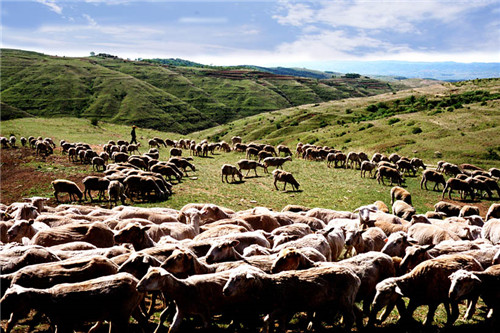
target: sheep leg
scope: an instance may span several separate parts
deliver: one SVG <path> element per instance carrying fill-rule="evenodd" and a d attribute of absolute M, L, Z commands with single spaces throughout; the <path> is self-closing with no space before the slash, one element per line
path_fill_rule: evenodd
<path fill-rule="evenodd" d="M 451 310 L 451 314 L 447 316 L 447 319 L 446 326 L 450 327 L 451 326 L 452 326 L 459 316 L 459 311 L 458 302 L 451 302 L 450 304 Z"/>
<path fill-rule="evenodd" d="M 401 317 L 400 316 L 400 321 L 405 324 L 409 324 L 412 320 L 413 322 L 413 314 L 418 305 L 414 300 L 410 299 L 408 306 L 406 309 L 406 312 L 405 310 L 404 315 L 400 313 Z"/>
<path fill-rule="evenodd" d="M 284 185 L 283 191 L 285 191 L 287 182 L 285 180 Z"/>
<path fill-rule="evenodd" d="M 104 323 L 101 321 L 99 321 L 91 327 L 88 332 L 88 333 L 92 333 L 97 331 L 102 325 Z"/>
<path fill-rule="evenodd" d="M 473 314 L 474 316 L 475 310 L 475 309 L 478 297 L 477 296 L 471 297 L 473 298 L 468 299 L 468 307 L 466 312 L 464 316 L 465 319 L 468 320 L 472 319 Z"/>
<path fill-rule="evenodd" d="M 277 191 L 279 191 L 278 187 L 277 186 L 277 180 L 275 180 L 274 183 L 274 185 Z"/>
<path fill-rule="evenodd" d="M 184 317 L 184 314 L 180 311 L 178 307 L 177 308 L 176 314 L 175 314 L 171 325 L 169 329 L 169 333 L 173 333 L 177 331 L 178 331 Z M 155 331 L 155 333 L 158 333 L 158 328 L 160 327 L 160 323 L 158 327 Z"/>
<path fill-rule="evenodd" d="M 258 176 L 256 170 L 256 168 L 254 169 L 255 175 L 257 178 Z"/>

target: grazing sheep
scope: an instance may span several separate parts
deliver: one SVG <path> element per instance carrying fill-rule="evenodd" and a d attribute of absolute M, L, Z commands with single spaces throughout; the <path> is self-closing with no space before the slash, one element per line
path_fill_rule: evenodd
<path fill-rule="evenodd" d="M 476 192 L 480 198 L 484 197 L 484 192 L 486 192 L 490 200 L 492 197 L 492 193 L 486 181 L 476 178 L 469 177 L 464 180 L 470 185 L 470 186 L 472 190 Z M 495 183 L 497 182 L 492 181 Z"/>
<path fill-rule="evenodd" d="M 76 201 L 76 197 L 80 201 L 82 200 L 83 194 L 77 184 L 71 181 L 62 179 L 58 179 L 51 182 L 51 183 L 54 189 L 54 195 L 56 199 L 57 202 L 61 202 L 59 200 L 58 194 L 61 193 L 68 193 L 69 195 L 69 199 L 72 201 Z"/>
<path fill-rule="evenodd" d="M 443 172 L 444 174 L 449 175 L 455 177 L 460 174 L 461 174 L 465 173 L 457 165 L 449 163 L 444 163 L 442 166 Z"/>
<path fill-rule="evenodd" d="M 361 282 L 351 269 L 337 265 L 322 267 L 315 267 L 307 270 L 297 271 L 287 271 L 275 274 L 256 273 L 247 271 L 233 273 L 224 287 L 223 292 L 227 297 L 233 297 L 252 296 L 256 303 L 254 306 L 264 313 L 269 313 L 268 324 L 274 326 L 274 319 L 280 319 L 280 328 L 284 331 L 287 320 L 297 312 L 305 311 L 311 314 L 315 311 L 317 315 L 314 320 L 325 320 L 332 317 L 332 313 L 341 312 L 343 316 L 343 322 L 348 332 L 355 320 L 354 310 L 355 306 L 354 302 Z"/>
<path fill-rule="evenodd" d="M 173 164 L 177 167 L 181 169 L 182 169 L 186 176 L 188 176 L 187 169 L 188 168 L 189 168 L 194 172 L 196 172 L 196 168 L 194 164 L 190 163 L 187 159 L 181 158 L 170 158 L 168 161 L 168 162 Z"/>
<path fill-rule="evenodd" d="M 278 169 L 276 169 L 272 172 L 274 180 L 274 185 L 277 191 L 278 190 L 279 190 L 276 183 L 279 181 L 284 183 L 284 186 L 283 190 L 284 192 L 286 188 L 286 184 L 289 183 L 291 184 L 293 190 L 298 191 L 300 185 L 295 179 L 291 173 Z"/>
<path fill-rule="evenodd" d="M 253 160 L 244 159 L 240 159 L 237 163 L 239 171 L 243 170 L 247 170 L 245 177 L 247 177 L 249 172 L 254 169 L 255 174 L 256 178 L 258 176 L 256 170 L 257 167 L 262 167 L 267 174 L 267 167 L 263 164 L 257 162 Z"/>
<path fill-rule="evenodd" d="M 489 172 L 490 177 L 492 177 L 498 179 L 500 178 L 500 169 L 496 168 L 490 168 L 488 172 Z"/>
<path fill-rule="evenodd" d="M 423 161 L 422 159 L 418 158 L 412 158 L 410 162 L 417 171 L 420 167 L 425 171 L 426 170 L 426 166 Z"/>
<path fill-rule="evenodd" d="M 489 208 L 486 214 L 485 220 L 487 221 L 492 218 L 500 218 L 500 203 L 493 203 Z"/>
<path fill-rule="evenodd" d="M 461 207 L 457 205 L 443 201 L 440 201 L 434 205 L 435 211 L 438 212 L 446 214 L 446 216 L 450 217 L 451 216 L 459 216 Z"/>
<path fill-rule="evenodd" d="M 53 287 L 45 289 L 26 288 L 16 285 L 8 289 L 0 303 L 2 310 L 11 313 L 23 312 L 29 309 L 34 309 L 38 312 L 45 314 L 56 327 L 57 332 L 72 332 L 77 324 L 107 320 L 111 322 L 110 332 L 124 332 L 128 330 L 129 317 L 133 314 L 143 325 L 145 320 L 134 313 L 144 295 L 136 290 L 138 280 L 128 273 L 120 273 L 115 275 L 106 276 L 81 282 L 59 284 Z"/>
<path fill-rule="evenodd" d="M 422 179 L 420 185 L 421 190 L 425 185 L 425 189 L 428 190 L 427 187 L 427 181 L 431 181 L 436 183 L 435 184 L 433 188 L 434 191 L 439 189 L 439 184 L 442 184 L 444 188 L 446 186 L 446 182 L 444 177 L 441 173 L 431 170 L 425 170 L 422 174 Z"/>
<path fill-rule="evenodd" d="M 416 170 L 414 166 L 409 161 L 401 159 L 396 162 L 397 169 L 400 170 L 401 170 L 402 173 L 407 172 L 408 172 L 409 175 L 411 171 L 414 177 L 416 173 Z"/>
<path fill-rule="evenodd" d="M 266 169 L 270 166 L 275 166 L 277 169 L 282 168 L 283 164 L 287 161 L 291 161 L 292 159 L 291 155 L 286 157 L 268 157 L 263 160 L 263 164 L 264 164 Z"/>
<path fill-rule="evenodd" d="M 394 186 L 396 187 L 391 188 L 391 205 L 393 205 L 396 200 L 402 200 L 410 205 L 412 205 L 411 195 L 410 192 L 403 188 L 398 186 Z"/>
<path fill-rule="evenodd" d="M 406 202 L 402 200 L 396 200 L 392 206 L 392 214 L 393 214 L 407 221 L 410 221 L 412 217 L 416 212 L 415 208 Z"/>
<path fill-rule="evenodd" d="M 250 159 L 252 157 L 257 157 L 259 150 L 257 148 L 253 147 L 248 147 L 246 150 L 246 159 Z"/>
<path fill-rule="evenodd" d="M 150 168 L 151 172 L 158 173 L 168 178 L 169 182 L 171 179 L 171 177 L 173 177 L 179 182 L 181 181 L 182 177 L 182 173 L 175 170 L 176 169 L 178 170 L 176 166 L 172 164 L 173 165 L 167 165 L 159 164 L 159 163 L 154 165 Z"/>
<path fill-rule="evenodd" d="M 93 199 L 91 195 L 91 191 L 94 190 L 98 191 L 99 196 L 99 200 L 102 200 L 102 197 L 105 196 L 105 192 L 108 188 L 110 183 L 109 179 L 102 177 L 92 176 L 88 176 L 84 178 L 82 182 L 84 186 L 84 193 L 85 201 L 87 198 L 87 192 L 90 199 L 93 203 Z"/>
<path fill-rule="evenodd" d="M 376 163 L 368 161 L 363 161 L 361 164 L 360 168 L 361 170 L 361 177 L 366 177 L 366 172 L 368 171 L 370 175 L 370 177 L 374 177 L 372 176 L 372 172 L 375 168 L 376 170 L 377 165 Z"/>
<path fill-rule="evenodd" d="M 391 181 L 391 185 L 395 182 L 397 182 L 400 187 L 403 181 L 403 177 L 401 173 L 397 170 L 393 168 L 385 166 L 382 166 L 378 168 L 376 173 L 377 181 L 380 185 L 380 180 L 385 185 L 384 181 L 384 177 L 389 178 Z"/>
<path fill-rule="evenodd" d="M 449 290 L 449 298 L 453 301 L 457 301 L 462 298 L 467 297 L 475 297 L 480 296 L 488 307 L 492 310 L 487 316 L 493 320 L 493 327 L 498 328 L 498 313 L 500 309 L 500 265 L 494 265 L 481 272 L 472 272 L 465 270 L 459 270 L 452 273 L 449 277 L 451 284 Z M 468 310 L 468 309 L 464 319 L 472 319 L 473 312 Z"/>
<path fill-rule="evenodd" d="M 459 215 L 459 217 L 463 217 L 475 215 L 479 215 L 479 208 L 475 206 L 468 205 L 464 205 L 461 209 Z"/>
<path fill-rule="evenodd" d="M 120 200 L 123 206 L 124 204 L 125 206 L 125 201 L 127 198 L 125 194 L 125 189 L 124 185 L 120 182 L 116 180 L 112 180 L 109 184 L 107 189 L 109 205 L 113 201 L 116 206 L 118 200 Z"/>
<path fill-rule="evenodd" d="M 408 307 L 404 313 L 400 313 L 401 319 L 406 322 L 411 318 L 416 308 L 421 305 L 429 305 L 429 310 L 424 325 L 431 326 L 434 316 L 435 310 L 440 303 L 444 303 L 446 308 L 451 304 L 451 313 L 448 314 L 447 325 L 452 325 L 458 317 L 458 302 L 451 300 L 448 296 L 448 292 L 451 283 L 448 277 L 452 273 L 460 269 L 464 269 L 470 271 L 475 271 L 482 270 L 481 265 L 473 258 L 469 256 L 458 254 L 447 255 L 425 261 L 418 265 L 410 272 L 402 276 L 384 280 L 376 286 L 377 293 L 373 302 L 372 318 L 385 305 L 387 300 L 393 300 L 398 299 L 398 294 L 410 299 Z"/>
<path fill-rule="evenodd" d="M 278 154 L 284 153 L 286 157 L 287 156 L 291 156 L 293 155 L 289 147 L 281 144 L 277 146 Z"/>
<path fill-rule="evenodd" d="M 449 199 L 451 199 L 451 194 L 453 190 L 458 190 L 460 194 L 460 198 L 461 200 L 465 200 L 468 194 L 471 198 L 471 200 L 474 200 L 475 195 L 473 190 L 469 183 L 463 180 L 456 178 L 451 178 L 449 179 L 448 179 L 442 193 L 442 199 L 444 199 L 444 195 L 448 190 Z"/>
<path fill-rule="evenodd" d="M 224 164 L 221 168 L 221 179 L 223 183 L 224 181 L 224 176 L 226 180 L 226 183 L 230 183 L 229 182 L 227 177 L 230 175 L 232 176 L 232 181 L 234 184 L 235 180 L 235 175 L 239 177 L 239 181 L 242 182 L 243 176 L 241 172 L 239 171 L 237 167 L 229 164 Z"/>
<path fill-rule="evenodd" d="M 27 139 L 25 137 L 21 137 L 20 140 L 22 147 L 25 147 L 27 142 Z"/>
<path fill-rule="evenodd" d="M 346 159 L 347 159 L 346 167 L 348 168 L 352 168 L 352 169 L 360 167 L 361 162 L 359 156 L 356 152 L 349 152 L 347 155 Z"/>

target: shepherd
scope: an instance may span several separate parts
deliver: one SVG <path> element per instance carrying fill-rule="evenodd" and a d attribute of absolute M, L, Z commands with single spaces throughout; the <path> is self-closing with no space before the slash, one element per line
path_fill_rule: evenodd
<path fill-rule="evenodd" d="M 132 126 L 131 137 L 131 142 L 129 143 L 133 144 L 133 143 L 137 144 L 136 133 L 136 126 L 134 125 Z"/>

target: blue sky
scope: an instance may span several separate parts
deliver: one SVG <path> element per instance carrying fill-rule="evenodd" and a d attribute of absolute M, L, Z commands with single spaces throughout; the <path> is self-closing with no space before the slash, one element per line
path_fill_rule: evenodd
<path fill-rule="evenodd" d="M 500 1 L 438 1 L 424 0 L 402 1 L 224 1 L 161 1 L 89 0 L 85 1 L 57 0 L 19 1 L 1 0 L 1 46 L 42 52 L 47 54 L 71 56 L 88 56 L 90 51 L 110 53 L 125 58 L 182 58 L 207 64 L 222 65 L 252 64 L 266 66 L 296 66 L 323 69 L 331 61 L 365 61 L 384 60 L 417 61 L 494 62 L 500 62 Z"/>

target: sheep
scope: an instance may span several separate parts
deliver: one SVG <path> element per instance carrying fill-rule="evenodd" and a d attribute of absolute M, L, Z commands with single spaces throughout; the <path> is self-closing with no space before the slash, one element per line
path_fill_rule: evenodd
<path fill-rule="evenodd" d="M 47 230 L 41 230 L 37 233 L 35 235 L 32 240 L 32 245 L 51 246 L 71 242 L 76 240 L 88 242 L 97 246 L 98 247 L 109 247 L 114 245 L 113 235 L 113 231 L 100 222 L 96 222 L 92 223 L 74 223 L 51 228 Z"/>
<path fill-rule="evenodd" d="M 461 207 L 457 205 L 450 203 L 442 201 L 440 201 L 434 205 L 435 211 L 436 212 L 440 212 L 446 214 L 446 216 L 458 216 L 460 213 Z"/>
<path fill-rule="evenodd" d="M 23 243 L 22 239 L 25 237 L 31 240 L 35 234 L 41 230 L 46 230 L 51 228 L 49 226 L 41 222 L 36 222 L 33 220 L 16 220 L 12 226 L 8 229 L 7 233 L 9 242 L 14 242 Z"/>
<path fill-rule="evenodd" d="M 488 176 L 489 177 L 481 176 L 475 176 L 474 178 L 480 179 L 481 180 L 485 182 L 490 192 L 496 191 L 498 196 L 500 197 L 500 187 L 496 180 Z M 485 190 L 487 193 L 489 192 Z"/>
<path fill-rule="evenodd" d="M 252 160 L 244 159 L 242 159 L 237 162 L 238 168 L 239 171 L 243 170 L 247 170 L 245 177 L 247 177 L 249 172 L 254 169 L 255 174 L 256 178 L 258 176 L 256 171 L 257 167 L 261 167 L 263 168 L 265 173 L 267 173 L 267 168 L 265 165 Z"/>
<path fill-rule="evenodd" d="M 291 156 L 293 155 L 289 147 L 281 144 L 277 146 L 278 154 L 284 153 L 286 157 L 287 156 Z"/>
<path fill-rule="evenodd" d="M 421 245 L 425 245 L 438 244 L 443 241 L 448 240 L 460 240 L 460 238 L 453 233 L 439 226 L 431 224 L 417 223 L 408 228 L 408 236 L 414 239 Z"/>
<path fill-rule="evenodd" d="M 60 261 L 60 258 L 53 252 L 43 247 L 30 245 L 24 246 L 14 246 L 0 251 L 0 271 L 4 274 L 12 273 L 26 266 L 41 263 Z"/>
<path fill-rule="evenodd" d="M 280 211 L 283 212 L 290 212 L 297 213 L 302 212 L 306 212 L 311 209 L 310 208 L 300 205 L 287 205 Z"/>
<path fill-rule="evenodd" d="M 326 237 L 322 234 L 310 234 L 295 240 L 290 241 L 277 246 L 273 247 L 273 252 L 278 252 L 287 247 L 294 247 L 298 249 L 306 247 L 314 248 L 323 255 L 324 255 L 327 261 L 332 261 L 332 250 L 330 245 Z"/>
<path fill-rule="evenodd" d="M 492 244 L 497 245 L 495 244 L 500 244 L 500 219 L 490 219 L 483 225 L 482 232 L 482 237 L 490 241 L 491 241 Z"/>
<path fill-rule="evenodd" d="M 395 163 L 399 161 L 400 159 L 401 161 L 401 156 L 400 156 L 396 153 L 392 153 L 388 158 L 390 162 Z"/>
<path fill-rule="evenodd" d="M 233 148 L 234 148 L 237 143 L 240 143 L 241 145 L 242 139 L 242 138 L 238 136 L 233 136 L 231 139 L 232 144 Z"/>
<path fill-rule="evenodd" d="M 224 164 L 221 168 L 221 179 L 223 183 L 224 181 L 224 177 L 225 175 L 226 182 L 229 183 L 227 178 L 230 174 L 232 177 L 232 181 L 234 184 L 235 180 L 235 175 L 239 177 L 239 181 L 242 182 L 243 176 L 241 172 L 239 171 L 237 167 L 230 164 Z"/>
<path fill-rule="evenodd" d="M 426 166 L 423 161 L 422 159 L 418 158 L 412 158 L 410 162 L 417 171 L 420 167 L 425 171 L 426 170 Z"/>
<path fill-rule="evenodd" d="M 61 202 L 59 200 L 58 194 L 61 193 L 68 193 L 69 195 L 69 199 L 73 201 L 75 201 L 78 196 L 78 201 L 82 201 L 83 194 L 77 184 L 71 181 L 63 179 L 58 179 L 51 182 L 51 183 L 54 189 L 54 195 L 56 199 L 57 202 Z"/>
<path fill-rule="evenodd" d="M 85 281 L 92 278 L 96 278 L 100 276 L 116 274 L 118 270 L 118 266 L 103 256 L 88 256 L 81 258 L 69 259 L 60 261 L 30 265 L 22 268 L 13 273 L 1 275 L 1 297 L 9 287 L 15 284 L 25 287 L 38 288 L 48 288 L 60 283 L 68 283 Z"/>
<path fill-rule="evenodd" d="M 405 232 L 401 231 L 393 233 L 388 237 L 386 242 L 384 246 L 381 250 L 381 252 L 393 257 L 397 256 L 402 258 L 405 256 L 405 252 L 406 248 L 413 245 L 417 243 L 417 241 L 408 236 Z"/>
<path fill-rule="evenodd" d="M 361 162 L 359 156 L 356 152 L 349 152 L 347 155 L 346 159 L 347 159 L 346 167 L 354 169 L 355 168 L 354 164 L 355 165 L 358 167 L 360 167 Z"/>
<path fill-rule="evenodd" d="M 363 161 L 361 164 L 360 168 L 361 172 L 361 177 L 366 177 L 366 172 L 368 171 L 370 175 L 370 177 L 374 177 L 372 175 L 372 171 L 378 166 L 374 163 L 369 161 Z"/>
<path fill-rule="evenodd" d="M 255 157 L 254 158 L 258 155 L 259 151 L 257 148 L 252 147 L 248 147 L 246 150 L 246 159 L 250 159 L 251 157 Z"/>
<path fill-rule="evenodd" d="M 408 172 L 409 175 L 411 170 L 412 173 L 414 177 L 416 173 L 416 170 L 414 166 L 409 161 L 401 159 L 396 162 L 397 169 L 400 170 L 401 170 L 402 173 L 407 172 Z"/>
<path fill-rule="evenodd" d="M 194 164 L 191 163 L 187 160 L 183 158 L 171 158 L 167 161 L 170 163 L 173 163 L 175 166 L 181 169 L 182 169 L 186 176 L 188 176 L 187 169 L 188 168 L 189 168 L 194 172 L 196 172 L 196 168 Z"/>
<path fill-rule="evenodd" d="M 241 272 L 237 271 L 231 275 L 223 290 L 224 295 L 231 297 L 254 296 L 255 306 L 265 313 L 269 313 L 268 323 L 272 324 L 276 318 L 280 318 L 280 327 L 285 331 L 286 318 L 300 311 L 317 312 L 319 319 L 323 319 L 326 314 L 341 312 L 346 331 L 350 329 L 355 320 L 354 309 L 354 303 L 357 292 L 361 283 L 359 278 L 349 268 L 338 266 L 329 266 L 327 267 L 317 267 L 301 271 L 287 271 L 272 275 L 263 273 L 257 273 L 245 271 Z"/>
<path fill-rule="evenodd" d="M 392 179 L 391 180 L 391 184 L 392 186 L 393 182 L 397 182 L 400 187 L 403 181 L 403 177 L 401 173 L 397 170 L 393 168 L 384 166 L 382 166 L 377 169 L 376 175 L 377 181 L 380 185 L 380 180 L 385 185 L 384 181 L 384 177 Z"/>
<path fill-rule="evenodd" d="M 469 177 L 464 180 L 470 185 L 470 186 L 472 190 L 476 192 L 480 198 L 484 197 L 484 193 L 482 192 L 486 192 L 488 194 L 488 198 L 491 199 L 492 197 L 492 193 L 486 181 L 476 178 Z"/>
<path fill-rule="evenodd" d="M 298 191 L 300 185 L 295 179 L 291 173 L 279 169 L 275 169 L 272 173 L 273 175 L 275 188 L 279 191 L 279 190 L 276 183 L 279 181 L 284 183 L 284 187 L 283 190 L 284 192 L 286 188 L 286 184 L 289 183 L 291 184 L 293 190 Z"/>
<path fill-rule="evenodd" d="M 139 251 L 150 247 L 154 247 L 156 244 L 146 232 L 149 228 L 148 226 L 142 226 L 138 223 L 129 223 L 128 225 L 120 230 L 114 234 L 114 242 L 118 244 L 123 243 L 131 243 L 136 251 Z"/>
<path fill-rule="evenodd" d="M 91 191 L 93 190 L 97 190 L 99 194 L 99 200 L 101 200 L 109 186 L 110 182 L 107 178 L 103 177 L 92 176 L 88 176 L 84 178 L 82 182 L 84 186 L 84 196 L 86 200 L 87 198 L 87 192 L 90 199 L 90 201 L 93 202 L 93 199 L 91 195 Z"/>
<path fill-rule="evenodd" d="M 317 218 L 321 220 L 325 223 L 328 224 L 331 220 L 336 219 L 356 219 L 358 218 L 357 214 L 347 211 L 338 211 L 329 209 L 321 208 L 315 208 L 308 210 L 305 216 L 309 217 L 313 217 Z"/>
<path fill-rule="evenodd" d="M 89 321 L 98 321 L 109 320 L 111 324 L 110 331 L 123 332 L 128 330 L 129 317 L 133 314 L 144 325 L 144 318 L 140 318 L 135 311 L 144 295 L 136 290 L 138 280 L 128 273 L 120 273 L 93 279 L 82 282 L 59 284 L 50 288 L 44 289 L 26 288 L 16 285 L 8 289 L 0 302 L 2 309 L 7 313 L 16 313 L 25 311 L 30 308 L 46 315 L 52 324 L 56 326 L 57 331 L 72 332 L 76 324 L 82 324 Z"/>
<path fill-rule="evenodd" d="M 396 199 L 397 200 L 402 200 L 407 203 L 407 204 L 412 205 L 411 195 L 410 192 L 403 188 L 398 186 L 394 186 L 396 187 L 391 188 L 391 205 L 393 205 Z"/>
<path fill-rule="evenodd" d="M 298 249 L 293 247 L 286 247 L 281 250 L 276 258 L 275 258 L 271 268 L 271 273 L 275 274 L 283 271 L 292 270 L 307 269 L 313 267 L 318 267 L 319 263 L 327 262 L 325 257 L 315 249 L 306 247 Z"/>
<path fill-rule="evenodd" d="M 486 304 L 492 311 L 488 315 L 488 317 L 493 319 L 493 327 L 498 326 L 497 321 L 498 312 L 500 311 L 500 287 L 500 265 L 496 265 L 488 268 L 482 272 L 472 272 L 465 270 L 459 270 L 452 273 L 449 277 L 451 284 L 449 290 L 449 298 L 453 301 L 457 301 L 462 298 L 469 296 L 475 297 L 480 296 Z M 473 314 L 470 306 L 465 315 L 465 319 L 471 319 Z"/>
<path fill-rule="evenodd" d="M 488 170 L 490 177 L 498 179 L 500 178 L 500 169 L 496 168 L 491 168 Z"/>
<path fill-rule="evenodd" d="M 500 203 L 493 203 L 489 208 L 486 214 L 485 219 L 487 221 L 492 218 L 500 218 Z"/>
<path fill-rule="evenodd" d="M 291 161 L 292 159 L 291 155 L 286 157 L 268 157 L 263 160 L 263 164 L 264 164 L 266 169 L 270 166 L 275 166 L 277 169 L 282 168 L 283 164 L 287 161 Z"/>
<path fill-rule="evenodd" d="M 464 205 L 461 209 L 459 215 L 459 217 L 463 217 L 475 215 L 479 215 L 479 208 L 475 206 L 468 205 Z"/>
<path fill-rule="evenodd" d="M 108 201 L 111 206 L 111 204 L 112 200 L 116 206 L 118 200 L 120 200 L 123 206 L 127 197 L 125 194 L 125 189 L 124 185 L 120 182 L 116 180 L 111 180 L 113 181 L 110 181 L 107 189 L 108 197 Z"/>
<path fill-rule="evenodd" d="M 468 194 L 471 198 L 471 200 L 474 200 L 475 195 L 473 190 L 469 183 L 463 180 L 461 180 L 457 178 L 451 178 L 447 180 L 446 185 L 442 193 L 442 199 L 444 199 L 444 195 L 448 190 L 449 199 L 451 199 L 451 194 L 453 190 L 458 190 L 460 193 L 460 198 L 461 200 L 465 200 Z"/>
<path fill-rule="evenodd" d="M 436 183 L 435 184 L 433 188 L 434 191 L 439 189 L 439 184 L 442 184 L 444 188 L 446 186 L 446 182 L 444 177 L 441 173 L 431 170 L 425 170 L 422 174 L 422 179 L 420 185 L 421 190 L 424 186 L 427 191 L 427 181 L 431 181 Z"/>
<path fill-rule="evenodd" d="M 452 177 L 456 177 L 459 174 L 465 173 L 457 165 L 449 163 L 444 163 L 442 166 L 443 172 L 444 174 L 454 176 Z"/>
<path fill-rule="evenodd" d="M 17 220 L 23 220 L 36 219 L 40 214 L 40 213 L 37 208 L 37 207 L 29 203 L 14 203 L 9 206 L 5 212 L 7 215 L 11 216 L 12 219 Z"/>
<path fill-rule="evenodd" d="M 125 178 L 123 182 L 125 186 L 125 193 L 132 201 L 132 194 L 135 193 L 141 194 L 144 199 L 148 194 L 151 198 L 150 192 L 155 192 L 155 197 L 160 200 L 166 199 L 167 193 L 161 190 L 156 182 L 154 178 L 145 176 L 132 175 Z"/>
<path fill-rule="evenodd" d="M 182 173 L 176 171 L 177 167 L 174 166 L 176 165 L 171 165 L 155 164 L 150 168 L 151 172 L 158 173 L 166 177 L 168 177 L 169 182 L 170 181 L 172 176 L 178 181 L 176 182 L 180 182 L 182 178 Z"/>
<path fill-rule="evenodd" d="M 372 227 L 365 230 L 357 229 L 351 230 L 347 230 L 346 233 L 345 243 L 348 248 L 353 246 L 357 254 L 363 253 L 371 251 L 379 251 L 385 246 L 385 241 L 387 237 L 383 230 L 377 227 Z"/>
<path fill-rule="evenodd" d="M 396 200 L 392 206 L 392 213 L 397 216 L 402 218 L 405 220 L 410 221 L 412 217 L 416 212 L 415 208 L 406 202 L 402 200 Z"/>
<path fill-rule="evenodd" d="M 458 317 L 458 302 L 449 299 L 448 292 L 451 283 L 448 277 L 450 274 L 460 269 L 472 271 L 482 270 L 481 265 L 473 258 L 469 256 L 457 254 L 442 256 L 438 258 L 428 260 L 418 265 L 410 272 L 402 276 L 383 281 L 376 286 L 377 293 L 373 302 L 372 317 L 385 305 L 384 301 L 397 299 L 398 294 L 405 297 L 411 298 L 405 313 L 400 313 L 402 320 L 407 320 L 412 317 L 413 313 L 418 306 L 423 305 L 429 305 L 427 317 L 424 322 L 424 326 L 431 326 L 437 305 L 444 302 L 446 310 L 451 304 L 451 313 L 447 311 L 448 314 L 447 325 L 452 325 Z"/>

